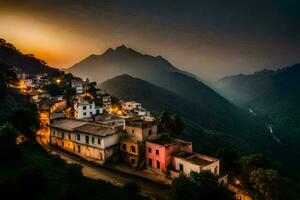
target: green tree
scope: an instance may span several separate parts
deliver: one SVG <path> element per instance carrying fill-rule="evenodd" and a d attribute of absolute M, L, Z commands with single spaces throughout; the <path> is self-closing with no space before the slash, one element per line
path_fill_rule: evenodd
<path fill-rule="evenodd" d="M 14 161 L 21 156 L 21 152 L 16 143 L 16 139 L 18 132 L 13 126 L 12 124 L 6 123 L 0 126 L 0 158 L 1 160 L 10 161 Z"/>
<path fill-rule="evenodd" d="M 159 131 L 163 131 L 170 132 L 176 134 L 182 133 L 184 129 L 185 126 L 183 118 L 178 115 L 171 115 L 168 113 L 164 111 L 159 114 L 157 118 L 158 126 Z"/>
<path fill-rule="evenodd" d="M 219 149 L 216 154 L 216 156 L 220 159 L 221 165 L 221 171 L 226 174 L 228 174 L 232 176 L 234 176 L 240 173 L 241 167 L 240 162 L 240 158 L 237 153 L 237 152 L 231 149 L 224 148 L 226 149 Z"/>
<path fill-rule="evenodd" d="M 264 169 L 260 168 L 256 170 L 252 170 L 250 180 L 254 185 L 254 193 L 255 199 L 260 200 L 283 200 L 288 198 L 285 195 L 282 187 L 279 180 L 279 176 L 277 171 L 272 169 Z"/>
<path fill-rule="evenodd" d="M 30 104 L 25 108 L 19 108 L 15 109 L 11 118 L 11 120 L 16 128 L 23 134 L 29 138 L 30 140 L 34 140 L 35 136 L 35 131 L 39 126 L 39 121 L 37 112 L 35 108 L 32 104 Z"/>
<path fill-rule="evenodd" d="M 171 117 L 171 121 L 169 129 L 170 129 L 172 133 L 179 134 L 183 132 L 185 125 L 182 117 L 178 115 L 174 115 L 172 116 Z"/>
<path fill-rule="evenodd" d="M 218 178 L 208 171 L 203 171 L 199 173 L 193 172 L 192 172 L 189 177 L 186 176 L 182 174 L 178 177 L 173 180 L 171 189 L 172 193 L 173 199 L 180 200 L 186 199 L 187 197 L 192 200 L 205 199 L 231 200 L 234 200 L 233 195 L 228 189 L 224 187 L 219 185 L 219 184 L 217 179 Z"/>

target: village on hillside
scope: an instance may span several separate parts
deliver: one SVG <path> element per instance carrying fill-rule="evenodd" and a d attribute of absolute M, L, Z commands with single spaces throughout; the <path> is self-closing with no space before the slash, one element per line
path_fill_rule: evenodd
<path fill-rule="evenodd" d="M 17 88 L 21 94 L 28 96 L 33 103 L 35 103 L 39 114 L 40 128 L 36 133 L 37 141 L 46 148 L 55 149 L 102 167 L 112 168 L 127 173 L 133 173 L 136 175 L 156 181 L 162 181 L 169 184 L 173 178 L 177 177 L 182 173 L 188 176 L 193 172 L 200 172 L 206 170 L 218 177 L 219 184 L 226 186 L 236 194 L 236 199 L 251 199 L 236 187 L 228 183 L 228 175 L 221 173 L 220 160 L 212 157 L 194 152 L 192 142 L 174 138 L 158 130 L 158 124 L 157 120 L 147 109 L 142 107 L 142 104 L 133 100 L 129 101 L 124 101 L 116 99 L 97 87 L 97 83 L 75 77 L 71 74 L 59 73 L 55 75 L 41 74 L 30 75 L 23 72 L 18 68 L 12 68 L 17 75 L 20 83 L 16 86 L 10 86 Z"/>

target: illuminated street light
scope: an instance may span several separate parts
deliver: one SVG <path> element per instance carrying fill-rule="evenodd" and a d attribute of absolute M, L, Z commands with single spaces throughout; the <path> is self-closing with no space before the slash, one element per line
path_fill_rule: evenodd
<path fill-rule="evenodd" d="M 241 183 L 239 179 L 235 179 L 235 183 L 236 185 L 240 185 Z"/>
<path fill-rule="evenodd" d="M 59 84 L 61 83 L 61 80 L 60 79 L 56 79 L 56 83 Z"/>

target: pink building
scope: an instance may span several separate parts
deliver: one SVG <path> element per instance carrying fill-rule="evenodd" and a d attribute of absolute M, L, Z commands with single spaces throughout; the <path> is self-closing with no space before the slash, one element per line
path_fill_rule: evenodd
<path fill-rule="evenodd" d="M 192 152 L 192 142 L 189 142 L 181 140 L 169 138 L 163 138 L 153 141 L 146 141 L 145 149 L 146 151 L 146 167 L 152 169 L 159 170 L 157 171 L 167 172 L 167 168 L 171 165 L 172 159 L 172 155 L 181 151 L 190 152 Z"/>

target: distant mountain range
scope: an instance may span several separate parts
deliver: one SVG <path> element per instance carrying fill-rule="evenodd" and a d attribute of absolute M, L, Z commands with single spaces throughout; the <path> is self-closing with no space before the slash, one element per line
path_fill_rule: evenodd
<path fill-rule="evenodd" d="M 221 131 L 232 131 L 234 126 L 236 128 L 236 120 L 249 117 L 239 109 L 208 87 L 193 75 L 189 73 L 182 71 L 175 67 L 165 59 L 159 56 L 155 57 L 149 55 L 145 55 L 123 45 L 114 49 L 109 49 L 101 55 L 92 55 L 69 68 L 67 71 L 72 73 L 77 76 L 83 77 L 87 77 L 91 80 L 96 81 L 100 83 L 114 77 L 124 74 L 146 81 L 151 84 L 164 89 L 164 91 L 172 92 L 172 98 L 168 98 L 170 103 L 175 99 L 179 99 L 174 106 L 187 105 L 193 109 L 189 110 L 188 108 L 183 112 L 185 112 L 196 121 L 205 127 Z M 149 101 L 155 101 L 155 98 L 160 98 L 160 93 L 149 98 Z M 115 88 L 120 88 L 127 87 L 126 84 L 114 84 Z M 143 93 L 148 93 L 147 88 L 141 88 Z M 249 123 L 248 118 L 246 123 Z"/>
<path fill-rule="evenodd" d="M 17 67 L 21 69 L 26 73 L 34 74 L 35 73 L 50 73 L 57 72 L 58 70 L 54 68 L 49 67 L 43 60 L 37 58 L 33 55 L 24 54 L 21 52 L 13 45 L 0 38 L 0 63 L 3 63 L 11 67 Z"/>
<path fill-rule="evenodd" d="M 272 124 L 274 134 L 281 142 L 283 144 L 290 147 L 291 151 L 300 152 L 300 104 L 299 106 L 300 98 L 300 63 L 292 66 L 283 68 L 279 70 L 264 70 L 248 75 L 239 75 L 226 77 L 218 81 L 216 85 L 217 91 L 235 104 L 251 109 L 252 112 L 263 116 L 268 119 L 269 123 Z"/>

